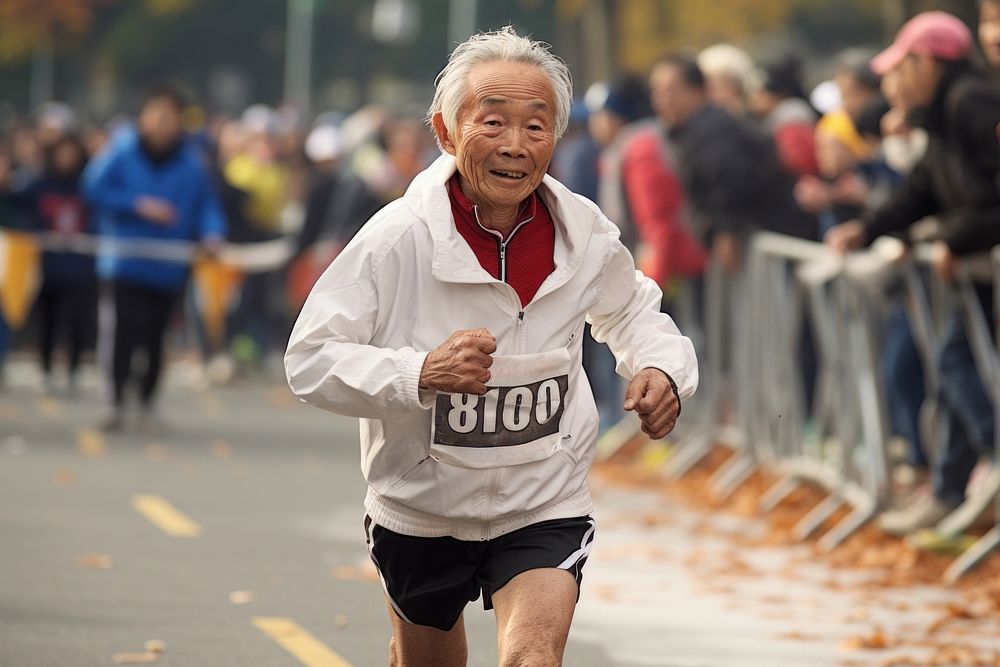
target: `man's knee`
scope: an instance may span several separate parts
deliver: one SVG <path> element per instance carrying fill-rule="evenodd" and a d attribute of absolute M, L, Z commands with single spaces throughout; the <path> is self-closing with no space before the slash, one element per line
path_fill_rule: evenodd
<path fill-rule="evenodd" d="M 555 647 L 549 646 L 534 647 L 520 646 L 504 650 L 500 662 L 500 667 L 560 667 L 562 663 L 562 652 Z"/>

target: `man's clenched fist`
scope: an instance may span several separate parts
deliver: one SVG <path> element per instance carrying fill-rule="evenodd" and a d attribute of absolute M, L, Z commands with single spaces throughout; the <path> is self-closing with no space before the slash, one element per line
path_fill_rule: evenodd
<path fill-rule="evenodd" d="M 458 331 L 454 333 L 443 343 L 428 354 L 422 368 L 419 385 L 421 389 L 427 389 L 449 393 L 461 393 L 483 395 L 487 390 L 486 384 L 491 378 L 490 368 L 493 362 L 491 355 L 497 350 L 496 338 L 487 330 L 481 329 Z"/>
<path fill-rule="evenodd" d="M 641 420 L 643 432 L 653 439 L 661 439 L 672 431 L 680 412 L 680 403 L 666 374 L 658 369 L 648 368 L 640 371 L 634 377 L 627 387 L 624 407 L 625 411 L 635 411 Z"/>

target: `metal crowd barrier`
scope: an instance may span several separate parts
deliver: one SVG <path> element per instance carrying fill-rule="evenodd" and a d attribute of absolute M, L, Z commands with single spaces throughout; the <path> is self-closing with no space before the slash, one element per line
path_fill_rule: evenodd
<path fill-rule="evenodd" d="M 989 268 L 970 263 L 959 267 L 956 290 L 962 305 L 966 331 L 980 377 L 992 400 L 995 415 L 1000 404 L 1000 351 L 986 321 L 987 316 L 994 316 L 994 323 L 1000 322 L 1000 302 L 996 299 L 1000 291 L 1000 245 L 991 254 Z M 980 488 L 967 498 L 966 502 L 939 524 L 938 531 L 947 535 L 964 532 L 993 505 L 994 515 L 994 526 L 951 564 L 945 574 L 946 581 L 954 582 L 977 566 L 991 553 L 1000 547 L 1000 429 L 995 429 L 993 462 L 990 474 L 980 482 Z M 994 313 L 983 313 L 976 298 L 973 282 L 986 282 L 987 278 L 992 285 Z"/>
<path fill-rule="evenodd" d="M 63 234 L 44 232 L 45 233 L 26 233 L 36 240 L 42 250 L 89 255 L 113 255 L 125 257 L 189 263 L 202 251 L 199 243 L 185 240 L 137 238 L 116 238 L 87 234 Z M 290 238 L 279 238 L 273 240 L 241 244 L 223 243 L 217 259 L 221 262 L 247 272 L 269 271 L 285 265 L 292 257 L 294 245 Z"/>
<path fill-rule="evenodd" d="M 764 467 L 778 474 L 778 481 L 760 498 L 761 511 L 771 511 L 803 482 L 818 486 L 828 494 L 792 530 L 799 540 L 810 537 L 843 506 L 852 511 L 818 540 L 818 547 L 829 552 L 871 519 L 888 503 L 889 475 L 886 459 L 887 418 L 877 365 L 878 323 L 881 304 L 877 290 L 873 293 L 867 265 L 878 259 L 874 254 L 844 259 L 832 255 L 823 245 L 770 233 L 758 233 L 751 246 L 751 282 L 755 313 L 748 323 L 757 353 L 750 356 L 752 382 L 744 388 L 754 404 L 749 412 L 750 450 Z M 800 351 L 808 327 L 817 358 L 813 401 L 807 405 Z"/>
<path fill-rule="evenodd" d="M 661 472 L 668 477 L 684 475 L 721 442 L 735 451 L 709 482 L 711 493 L 726 498 L 758 467 L 778 474 L 778 480 L 761 496 L 760 510 L 771 511 L 803 482 L 822 488 L 827 494 L 792 530 L 799 540 L 813 535 L 842 507 L 851 511 L 818 540 L 819 549 L 829 552 L 892 503 L 887 443 L 891 435 L 880 368 L 881 324 L 889 308 L 899 302 L 893 286 L 905 285 L 911 330 L 924 363 L 927 394 L 922 426 L 927 444 L 943 442 L 936 406 L 941 393 L 935 355 L 944 317 L 956 307 L 962 313 L 976 365 L 996 407 L 1000 405 L 1000 354 L 976 295 L 974 283 L 989 281 L 1000 291 L 1000 247 L 992 255 L 992 266 L 975 257 L 958 264 L 955 286 L 940 282 L 930 269 L 930 247 L 918 246 L 910 253 L 882 251 L 892 243 L 842 259 L 820 244 L 762 231 L 752 236 L 743 273 L 733 279 L 714 267 L 706 276 L 704 302 L 703 392 L 693 427 L 679 442 Z M 950 567 L 945 578 L 955 581 L 1000 546 L 1000 432 L 997 428 L 996 455 L 998 463 L 967 501 L 937 527 L 940 534 L 953 536 L 966 531 L 994 502 L 998 524 Z M 816 372 L 812 402 L 807 404 L 800 350 L 804 342 L 815 346 Z M 995 300 L 996 316 L 1000 322 L 1000 300 Z"/>

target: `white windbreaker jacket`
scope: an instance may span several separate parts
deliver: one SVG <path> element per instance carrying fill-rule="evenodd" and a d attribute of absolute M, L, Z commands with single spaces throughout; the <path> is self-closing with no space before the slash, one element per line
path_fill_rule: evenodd
<path fill-rule="evenodd" d="M 444 154 L 414 180 L 404 196 L 375 215 L 324 273 L 309 295 L 292 333 L 284 361 L 290 389 L 303 400 L 336 413 L 360 418 L 362 470 L 369 486 L 365 507 L 377 525 L 411 536 L 487 540 L 539 521 L 585 515 L 593 510 L 586 479 L 594 457 L 599 422 L 594 400 L 581 364 L 585 317 L 598 341 L 607 343 L 617 359 L 617 373 L 630 380 L 642 368 L 655 367 L 671 375 L 683 400 L 695 393 L 699 373 L 692 343 L 659 308 L 662 294 L 653 282 L 635 270 L 632 256 L 619 241 L 619 231 L 592 203 L 546 175 L 538 191 L 556 224 L 554 270 L 523 309 L 513 287 L 489 276 L 454 225 L 446 184 L 456 170 L 454 158 Z M 417 389 L 426 354 L 458 330 L 486 327 L 498 340 L 487 395 L 437 394 Z"/>

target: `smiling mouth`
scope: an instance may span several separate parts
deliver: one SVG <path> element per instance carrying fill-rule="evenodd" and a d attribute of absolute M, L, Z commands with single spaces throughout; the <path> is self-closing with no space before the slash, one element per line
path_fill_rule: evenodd
<path fill-rule="evenodd" d="M 516 181 L 523 179 L 528 175 L 522 172 L 512 171 L 494 170 L 490 170 L 490 173 L 501 178 Z"/>

